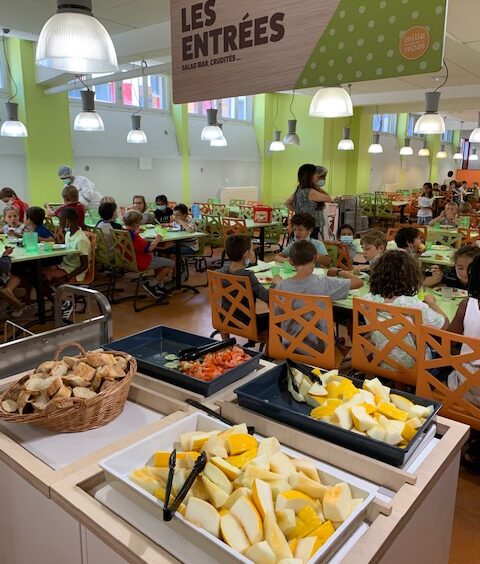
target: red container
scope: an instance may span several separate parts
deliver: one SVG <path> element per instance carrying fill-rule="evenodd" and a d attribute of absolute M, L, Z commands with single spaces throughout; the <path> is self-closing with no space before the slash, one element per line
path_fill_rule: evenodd
<path fill-rule="evenodd" d="M 255 223 L 271 223 L 272 219 L 272 213 L 273 211 L 271 207 L 265 206 L 254 206 L 253 213 L 253 219 Z"/>

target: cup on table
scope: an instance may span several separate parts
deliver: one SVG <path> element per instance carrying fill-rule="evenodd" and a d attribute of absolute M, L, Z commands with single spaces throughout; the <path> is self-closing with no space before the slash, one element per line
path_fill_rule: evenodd
<path fill-rule="evenodd" d="M 451 300 L 453 296 L 453 288 L 444 286 L 444 287 L 441 288 L 442 299 L 447 300 Z"/>
<path fill-rule="evenodd" d="M 55 243 L 50 241 L 48 242 L 44 242 L 44 248 L 45 252 L 52 252 L 54 248 Z"/>
<path fill-rule="evenodd" d="M 273 264 L 271 268 L 272 277 L 275 277 L 279 275 L 280 273 L 280 267 L 281 266 Z"/>
<path fill-rule="evenodd" d="M 38 249 L 38 234 L 35 232 L 24 232 L 22 238 L 23 242 L 23 246 L 24 246 L 27 252 L 36 252 Z"/>
<path fill-rule="evenodd" d="M 287 261 L 283 265 L 283 269 L 286 274 L 289 274 L 294 272 L 295 270 L 291 263 Z"/>
<path fill-rule="evenodd" d="M 426 241 L 425 246 L 426 246 L 426 250 L 431 250 L 433 246 L 433 242 L 431 241 Z"/>

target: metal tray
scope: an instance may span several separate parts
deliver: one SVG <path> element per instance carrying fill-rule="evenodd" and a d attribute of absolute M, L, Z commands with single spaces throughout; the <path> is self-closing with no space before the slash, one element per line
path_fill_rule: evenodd
<path fill-rule="evenodd" d="M 158 326 L 153 328 L 107 344 L 103 345 L 103 349 L 121 351 L 129 353 L 137 360 L 138 368 L 144 373 L 153 377 L 205 396 L 209 396 L 240 379 L 248 375 L 258 367 L 262 354 L 248 349 L 242 349 L 252 358 L 239 366 L 228 371 L 208 383 L 162 365 L 163 358 L 159 356 L 163 353 L 178 354 L 181 350 L 190 347 L 195 347 L 217 342 L 213 339 L 188 333 L 165 326 Z"/>
<path fill-rule="evenodd" d="M 413 454 L 432 422 L 441 407 L 440 403 L 415 396 L 402 391 L 392 390 L 392 392 L 408 399 L 417 404 L 425 406 L 434 404 L 434 413 L 428 418 L 408 445 L 404 449 L 341 428 L 323 421 L 308 417 L 312 407 L 305 403 L 297 402 L 290 394 L 287 387 L 287 376 L 289 366 L 297 369 L 307 375 L 311 373 L 312 367 L 296 363 L 289 360 L 278 365 L 257 378 L 235 390 L 239 405 L 323 439 L 397 467 L 403 466 Z M 349 378 L 357 387 L 361 388 L 364 381 L 354 378 Z"/>

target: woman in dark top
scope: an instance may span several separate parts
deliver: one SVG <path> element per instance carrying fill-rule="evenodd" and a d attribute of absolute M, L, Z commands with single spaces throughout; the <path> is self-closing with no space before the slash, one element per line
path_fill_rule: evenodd
<path fill-rule="evenodd" d="M 173 214 L 173 210 L 168 206 L 168 198 L 164 195 L 160 195 L 155 198 L 156 208 L 154 214 L 156 221 L 160 223 L 170 223 Z"/>
<path fill-rule="evenodd" d="M 320 187 L 325 186 L 325 179 L 328 172 L 325 168 L 316 166 L 312 164 L 303 164 L 298 171 L 298 186 L 295 192 L 286 200 L 286 205 L 297 213 L 309 213 L 315 220 L 316 226 L 312 233 L 311 237 L 316 239 L 323 238 L 323 228 L 325 224 L 324 212 L 325 202 L 332 202 L 332 197 Z"/>

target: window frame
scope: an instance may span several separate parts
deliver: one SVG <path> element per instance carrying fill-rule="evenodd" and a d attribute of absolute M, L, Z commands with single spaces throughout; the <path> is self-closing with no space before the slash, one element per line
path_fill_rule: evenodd
<path fill-rule="evenodd" d="M 397 132 L 398 116 L 397 114 L 373 114 L 372 119 L 372 132 L 377 133 L 388 135 L 396 135 Z M 382 127 L 375 127 L 375 121 L 378 119 L 377 116 L 380 116 L 380 122 L 378 125 Z"/>
<path fill-rule="evenodd" d="M 441 139 L 441 143 L 444 144 L 453 144 L 453 139 L 454 131 L 452 130 L 446 130 L 444 134 L 442 134 Z"/>
<path fill-rule="evenodd" d="M 415 134 L 414 130 L 416 123 L 420 117 L 422 115 L 420 114 L 409 114 L 409 115 L 407 123 L 407 138 L 412 138 L 423 139 L 423 134 Z"/>
<path fill-rule="evenodd" d="M 221 113 L 221 106 L 220 102 L 224 99 L 213 100 L 211 103 L 211 107 L 215 109 L 219 109 L 219 116 L 218 116 L 222 123 L 227 122 L 232 123 L 249 124 L 253 124 L 253 96 L 245 96 L 231 97 L 227 98 L 234 101 L 234 116 L 233 118 L 226 116 Z M 206 113 L 207 106 L 210 107 L 210 101 L 196 101 L 189 104 L 193 104 L 196 111 L 188 111 L 189 117 L 196 118 L 205 118 L 207 114 Z M 244 119 L 239 117 L 239 98 L 246 98 L 246 118 Z M 200 106 L 203 111 L 197 111 Z M 205 113 L 203 110 L 205 107 Z"/>

